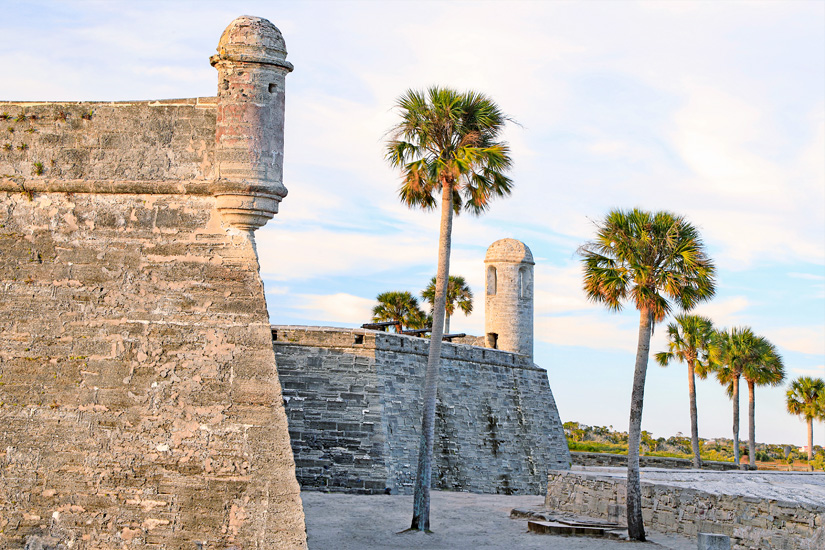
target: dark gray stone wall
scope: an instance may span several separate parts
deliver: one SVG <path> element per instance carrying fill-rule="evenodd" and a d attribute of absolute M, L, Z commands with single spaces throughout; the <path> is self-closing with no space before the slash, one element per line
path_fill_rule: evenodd
<path fill-rule="evenodd" d="M 359 329 L 273 326 L 273 341 L 283 390 L 298 478 L 304 489 L 373 493 L 383 492 L 408 493 L 412 490 L 419 444 L 421 415 L 421 394 L 429 340 Z M 570 456 L 545 369 L 536 368 L 526 357 L 504 351 L 444 343 L 438 396 L 433 488 L 487 493 L 540 494 L 544 491 L 548 469 L 569 469 Z"/>

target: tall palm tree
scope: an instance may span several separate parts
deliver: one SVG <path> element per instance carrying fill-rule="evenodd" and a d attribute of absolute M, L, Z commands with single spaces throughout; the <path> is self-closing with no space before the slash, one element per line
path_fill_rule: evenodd
<path fill-rule="evenodd" d="M 727 392 L 733 403 L 733 448 L 735 464 L 740 465 L 739 438 L 739 383 L 743 370 L 747 364 L 753 360 L 756 347 L 757 337 L 749 327 L 735 327 L 729 330 L 718 332 L 718 340 L 720 348 L 720 366 L 716 371 L 716 375 L 719 382 L 727 387 Z"/>
<path fill-rule="evenodd" d="M 450 333 L 450 319 L 455 311 L 456 306 L 468 316 L 473 310 L 473 295 L 463 276 L 456 276 L 450 275 L 448 281 L 445 311 L 445 333 Z M 435 300 L 436 277 L 433 277 L 425 290 L 421 294 L 424 299 L 429 303 L 432 312 Z"/>
<path fill-rule="evenodd" d="M 611 311 L 620 311 L 625 300 L 631 301 L 640 313 L 639 332 L 631 400 L 628 436 L 627 519 L 630 539 L 645 541 L 645 536 L 641 506 L 641 489 L 639 473 L 639 459 L 644 388 L 652 330 L 655 323 L 662 321 L 675 304 L 687 312 L 700 302 L 710 298 L 715 294 L 714 265 L 704 251 L 704 246 L 696 229 L 682 217 L 668 212 L 652 213 L 635 209 L 628 211 L 616 210 L 609 212 L 604 221 L 597 224 L 597 237 L 579 248 L 584 267 L 584 289 L 589 299 L 604 304 Z"/>
<path fill-rule="evenodd" d="M 492 100 L 480 93 L 469 91 L 462 93 L 447 88 L 431 87 L 425 92 L 409 90 L 396 101 L 401 120 L 390 132 L 385 156 L 390 165 L 401 169 L 403 179 L 398 195 L 409 208 L 434 209 L 437 203 L 437 194 L 441 194 L 441 219 L 432 330 L 423 395 L 422 431 L 414 492 L 414 506 L 411 529 L 429 531 L 431 469 L 433 452 L 435 409 L 442 339 L 444 327 L 453 215 L 464 209 L 475 214 L 481 214 L 487 209 L 492 198 L 509 195 L 513 183 L 504 173 L 512 166 L 508 145 L 499 139 L 508 118 Z"/>
<path fill-rule="evenodd" d="M 802 416 L 806 419 L 808 428 L 808 461 L 813 459 L 813 419 L 825 420 L 825 382 L 819 378 L 801 376 L 792 382 L 786 394 L 787 409 L 791 414 Z"/>
<path fill-rule="evenodd" d="M 698 420 L 695 385 L 695 376 L 705 379 L 710 371 L 715 368 L 716 352 L 718 348 L 714 345 L 715 337 L 712 321 L 708 318 L 696 315 L 681 314 L 675 317 L 675 321 L 669 324 L 667 330 L 669 342 L 668 351 L 656 353 L 655 357 L 660 366 L 666 366 L 673 360 L 687 363 L 688 373 L 691 431 L 691 442 L 693 453 L 693 468 L 701 468 L 702 464 L 700 454 L 698 431 Z"/>
<path fill-rule="evenodd" d="M 785 379 L 785 374 L 783 362 L 774 345 L 765 338 L 758 335 L 755 342 L 755 348 L 752 358 L 743 366 L 742 376 L 747 382 L 749 393 L 749 464 L 754 470 L 756 467 L 755 430 L 755 386 L 762 386 L 766 385 L 777 386 Z"/>
<path fill-rule="evenodd" d="M 396 333 L 401 333 L 404 326 L 415 326 L 419 324 L 421 319 L 425 317 L 424 313 L 420 310 L 417 299 L 408 291 L 388 291 L 378 295 L 376 299 L 378 303 L 373 309 L 373 322 L 395 322 Z"/>

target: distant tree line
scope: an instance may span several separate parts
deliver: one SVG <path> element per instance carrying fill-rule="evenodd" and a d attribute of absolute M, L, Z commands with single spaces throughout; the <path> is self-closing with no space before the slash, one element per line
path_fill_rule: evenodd
<path fill-rule="evenodd" d="M 628 432 L 614 430 L 612 426 L 590 426 L 573 421 L 564 422 L 564 429 L 570 450 L 575 451 L 620 454 L 627 454 Z M 781 465 L 809 465 L 812 469 L 825 471 L 825 449 L 820 445 L 813 446 L 813 459 L 808 459 L 807 452 L 801 451 L 796 445 L 780 444 L 756 443 L 755 458 L 757 462 L 770 463 L 760 467 L 775 468 L 779 469 Z M 684 436 L 680 433 L 669 437 L 654 437 L 650 432 L 641 431 L 641 455 L 693 459 L 693 448 L 691 438 Z M 725 438 L 705 439 L 699 438 L 699 445 L 702 461 L 734 462 L 733 439 Z M 740 445 L 742 454 L 749 455 L 748 445 Z"/>

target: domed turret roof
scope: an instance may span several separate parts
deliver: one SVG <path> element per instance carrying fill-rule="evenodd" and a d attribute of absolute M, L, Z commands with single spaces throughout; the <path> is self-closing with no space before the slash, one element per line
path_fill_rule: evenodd
<path fill-rule="evenodd" d="M 282 66 L 292 70 L 292 64 L 285 60 L 287 53 L 284 39 L 278 28 L 266 19 L 253 16 L 241 16 L 232 21 L 223 32 L 217 48 L 218 54 L 211 57 L 210 60 L 213 65 L 221 60 L 262 63 Z"/>
<path fill-rule="evenodd" d="M 529 248 L 523 242 L 510 238 L 506 238 L 494 242 L 488 249 L 485 258 L 485 263 L 496 262 L 506 262 L 534 264 L 533 256 Z"/>

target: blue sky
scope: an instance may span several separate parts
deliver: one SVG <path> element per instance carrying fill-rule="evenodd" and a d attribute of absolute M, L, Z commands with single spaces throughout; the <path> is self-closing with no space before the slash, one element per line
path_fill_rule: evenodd
<path fill-rule="evenodd" d="M 779 345 L 790 378 L 805 374 L 825 377 L 825 2 L 302 2 L 71 2 L 3 1 L 0 43 L 5 58 L 0 98 L 14 100 L 116 100 L 206 96 L 216 94 L 216 73 L 208 61 L 226 24 L 241 14 L 265 16 L 282 29 L 295 71 L 287 77 L 285 184 L 289 190 L 278 217 L 256 234 L 272 323 L 356 326 L 367 320 L 376 294 L 395 289 L 419 292 L 435 272 L 438 214 L 407 210 L 397 200 L 398 176 L 383 161 L 383 138 L 394 121 L 393 102 L 404 90 L 436 84 L 485 92 L 518 122 L 506 131 L 514 160 L 512 197 L 496 202 L 484 218 L 460 217 L 454 225 L 452 272 L 466 277 L 479 298 L 483 291 L 483 257 L 487 246 L 502 237 L 524 240 L 536 258 L 536 363 L 547 369 L 562 419 L 626 429 L 638 319 L 634 309 L 613 315 L 584 299 L 575 249 L 593 235 L 593 222 L 613 208 L 666 209 L 684 215 L 699 227 L 718 268 L 718 297 L 698 309 L 723 327 L 747 325 Z M 686 372 L 682 364 L 664 368 L 649 365 L 643 428 L 661 437 L 689 431 Z M 785 412 L 783 388 L 757 390 L 757 440 L 804 444 L 805 424 Z M 730 437 L 731 405 L 717 382 L 698 383 L 700 436 Z M 479 335 L 483 330 L 483 303 L 471 317 L 455 316 L 452 329 Z M 658 327 L 651 351 L 664 350 L 664 326 Z M 814 441 L 825 442 L 825 428 L 818 422 Z M 747 438 L 744 398 L 741 438 Z"/>

